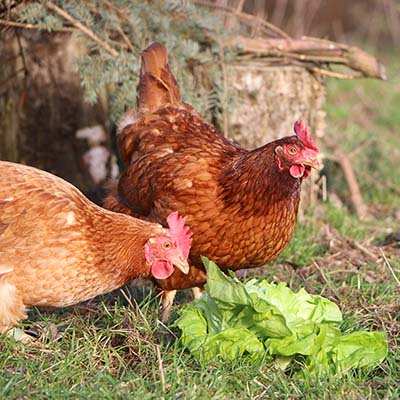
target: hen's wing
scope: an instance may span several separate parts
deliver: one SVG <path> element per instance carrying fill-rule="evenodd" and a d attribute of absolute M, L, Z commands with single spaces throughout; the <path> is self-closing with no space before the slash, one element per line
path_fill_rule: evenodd
<path fill-rule="evenodd" d="M 155 212 L 166 217 L 168 211 L 181 210 L 183 215 L 188 215 L 194 212 L 193 207 L 201 207 L 206 208 L 214 206 L 212 198 L 216 198 L 221 170 L 227 163 L 232 162 L 233 158 L 244 152 L 222 136 L 211 126 L 194 113 L 184 107 L 177 107 L 167 106 L 127 127 L 120 133 L 120 142 L 124 142 L 126 159 L 128 166 L 119 181 L 118 190 L 121 200 L 135 212 L 142 215 L 147 216 Z"/>
<path fill-rule="evenodd" d="M 35 280 L 39 286 L 47 284 L 44 280 L 46 270 L 53 270 L 63 274 L 63 269 L 79 263 L 80 254 L 74 252 L 71 248 L 85 248 L 85 230 L 78 228 L 84 217 L 82 205 L 87 201 L 79 191 L 71 185 L 61 179 L 39 170 L 25 166 L 1 161 L 0 166 L 0 264 L 7 266 L 18 274 L 26 274 L 25 281 L 30 281 L 29 277 Z"/>
<path fill-rule="evenodd" d="M 46 172 L 28 166 L 2 161 L 0 161 L 0 220 L 3 225 L 15 226 L 19 224 L 29 223 L 33 226 L 40 223 L 41 219 L 50 225 L 50 221 L 56 218 L 64 212 L 81 212 L 82 207 L 87 207 L 94 204 L 87 200 L 79 190 L 72 185 L 60 178 Z M 40 220 L 34 219 L 40 216 Z M 69 219 L 72 220 L 72 214 Z M 64 215 L 64 219 L 68 217 Z"/>

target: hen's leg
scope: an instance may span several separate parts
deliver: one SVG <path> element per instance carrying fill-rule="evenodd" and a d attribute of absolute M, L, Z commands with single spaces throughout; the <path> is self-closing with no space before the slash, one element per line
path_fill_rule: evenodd
<path fill-rule="evenodd" d="M 192 292 L 194 300 L 196 300 L 200 298 L 201 298 L 202 295 L 204 290 L 202 287 L 193 287 L 192 290 Z"/>
<path fill-rule="evenodd" d="M 169 320 L 171 313 L 171 311 L 174 300 L 177 290 L 165 290 L 162 295 L 161 314 L 161 322 L 165 323 Z"/>
<path fill-rule="evenodd" d="M 24 341 L 24 336 L 29 336 L 25 334 L 11 330 L 10 329 L 14 326 L 21 320 L 26 318 L 26 313 L 24 304 L 21 297 L 18 293 L 17 288 L 11 283 L 7 281 L 7 273 L 13 271 L 11 270 L 6 272 L 0 273 L 0 333 L 8 333 L 15 337 L 17 340 Z"/>

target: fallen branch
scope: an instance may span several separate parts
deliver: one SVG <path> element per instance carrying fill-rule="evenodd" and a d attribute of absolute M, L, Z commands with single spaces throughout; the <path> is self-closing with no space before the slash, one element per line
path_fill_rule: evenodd
<path fill-rule="evenodd" d="M 349 46 L 342 44 L 320 39 L 307 37 L 300 39 L 249 38 L 242 36 L 236 36 L 226 39 L 225 46 L 238 48 L 242 54 L 246 54 L 251 53 L 266 57 L 286 57 L 295 59 L 304 62 L 309 62 L 335 64 L 340 64 L 359 72 L 360 76 L 375 78 L 386 80 L 386 74 L 384 66 L 374 57 L 355 46 Z"/>
<path fill-rule="evenodd" d="M 384 66 L 375 58 L 357 47 L 333 42 L 328 40 L 309 37 L 303 37 L 300 39 L 293 39 L 279 28 L 256 15 L 248 14 L 242 11 L 242 2 L 236 9 L 207 1 L 201 0 L 193 0 L 196 4 L 217 10 L 220 14 L 227 14 L 238 18 L 239 22 L 242 22 L 254 29 L 263 28 L 266 37 L 261 37 L 255 38 L 235 35 L 226 39 L 225 46 L 238 48 L 244 54 L 257 54 L 258 56 L 271 57 L 277 56 L 283 58 L 292 58 L 304 62 L 309 61 L 320 64 L 339 64 L 344 65 L 359 73 L 351 75 L 330 71 L 326 69 L 320 68 L 313 71 L 327 76 L 344 79 L 352 79 L 360 77 L 368 77 L 386 80 L 386 74 Z M 271 37 L 271 33 L 278 35 L 279 39 Z"/>
<path fill-rule="evenodd" d="M 386 79 L 385 68 L 377 59 L 357 47 L 338 43 L 322 39 L 307 37 L 299 39 L 293 39 L 280 29 L 259 16 L 248 14 L 242 11 L 243 2 L 239 2 L 236 9 L 202 0 L 195 0 L 196 4 L 212 8 L 223 14 L 229 14 L 253 28 L 262 29 L 263 37 L 256 38 L 241 36 L 228 37 L 224 40 L 223 47 L 238 49 L 239 59 L 247 56 L 254 61 L 261 60 L 268 65 L 299 65 L 317 74 L 342 79 L 352 79 L 363 77 Z M 74 27 L 64 26 L 55 31 L 73 31 L 78 29 L 114 57 L 118 56 L 119 52 L 106 40 L 101 38 L 88 27 L 51 1 L 47 1 L 44 5 Z M 17 28 L 45 30 L 41 25 L 28 24 L 1 19 L 0 25 Z M 107 7 L 114 12 L 117 16 L 127 22 L 134 32 L 136 28 L 127 17 L 122 9 L 118 8 L 110 0 L 105 0 Z M 136 45 L 132 43 L 121 27 L 117 31 L 124 46 L 133 51 Z M 352 74 L 329 70 L 329 66 L 334 64 L 343 65 L 356 72 Z M 211 40 L 220 40 L 220 38 L 210 37 Z"/>

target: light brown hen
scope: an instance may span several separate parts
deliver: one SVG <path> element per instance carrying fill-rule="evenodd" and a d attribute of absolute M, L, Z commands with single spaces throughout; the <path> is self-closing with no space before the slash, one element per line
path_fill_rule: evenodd
<path fill-rule="evenodd" d="M 158 224 L 139 220 L 126 215 L 105 210 L 92 203 L 75 187 L 58 177 L 31 167 L 0 161 L 0 332 L 5 332 L 26 316 L 26 308 L 30 306 L 43 306 L 62 307 L 72 305 L 118 288 L 135 278 L 148 278 L 165 279 L 173 273 L 175 267 L 187 274 L 189 267 L 187 261 L 191 240 L 191 233 L 177 213 L 170 213 L 166 229 Z"/>

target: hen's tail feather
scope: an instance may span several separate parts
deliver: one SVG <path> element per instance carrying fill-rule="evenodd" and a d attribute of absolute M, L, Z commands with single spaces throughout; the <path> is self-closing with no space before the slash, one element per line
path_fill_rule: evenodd
<path fill-rule="evenodd" d="M 162 45 L 158 43 L 153 43 L 141 53 L 142 60 L 139 85 L 138 88 L 138 107 L 140 112 L 152 112 L 167 104 L 179 104 L 181 100 L 179 88 L 175 78 L 170 69 L 168 63 L 168 56 L 166 48 Z"/>

